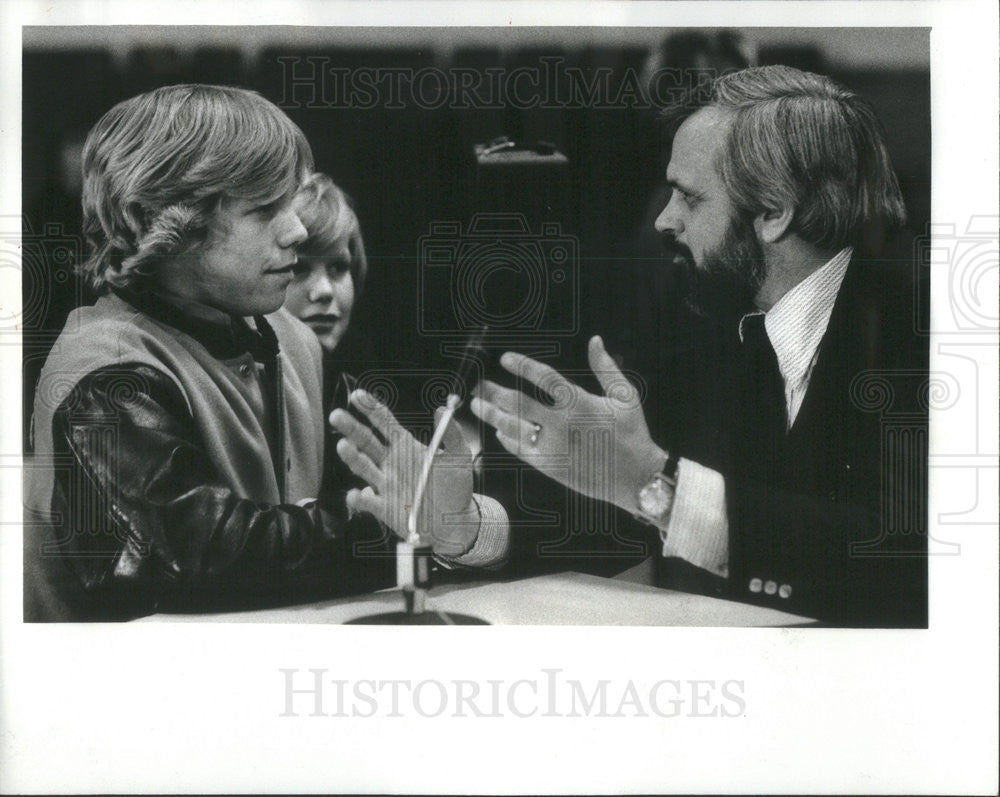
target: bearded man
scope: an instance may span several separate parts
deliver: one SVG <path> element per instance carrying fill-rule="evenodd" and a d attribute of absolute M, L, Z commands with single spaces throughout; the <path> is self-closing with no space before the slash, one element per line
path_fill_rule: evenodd
<path fill-rule="evenodd" d="M 597 336 L 590 341 L 589 360 L 605 395 L 589 394 L 543 364 L 510 352 L 500 362 L 507 370 L 550 395 L 553 401 L 536 401 L 524 393 L 485 382 L 471 409 L 493 427 L 505 449 L 573 490 L 627 510 L 658 531 L 657 582 L 807 615 L 835 625 L 927 627 L 927 339 L 920 337 L 911 262 L 885 256 L 885 243 L 905 222 L 905 210 L 877 118 L 860 97 L 822 76 L 777 66 L 748 69 L 718 78 L 706 103 L 688 108 L 674 139 L 666 177 L 673 191 L 655 226 L 681 249 L 691 267 L 694 298 L 722 293 L 751 300 L 717 339 L 706 339 L 672 359 L 670 384 L 652 384 L 669 417 L 655 425 L 664 438 L 653 441 L 638 392 L 623 376 Z M 613 432 L 603 453 L 587 443 L 588 423 L 613 417 Z"/>

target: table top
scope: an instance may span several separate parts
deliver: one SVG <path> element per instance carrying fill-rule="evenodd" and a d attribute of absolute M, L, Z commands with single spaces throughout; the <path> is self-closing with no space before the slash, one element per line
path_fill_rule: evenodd
<path fill-rule="evenodd" d="M 511 625 L 748 627 L 781 627 L 813 624 L 811 619 L 766 608 L 704 596 L 668 590 L 621 580 L 568 572 L 507 582 L 498 581 L 435 585 L 427 595 L 427 612 L 459 613 L 480 618 L 490 624 Z M 234 613 L 186 615 L 156 615 L 145 620 L 172 622 L 342 623 L 373 614 L 401 611 L 404 602 L 398 589 L 371 594 L 339 598 L 310 604 Z"/>

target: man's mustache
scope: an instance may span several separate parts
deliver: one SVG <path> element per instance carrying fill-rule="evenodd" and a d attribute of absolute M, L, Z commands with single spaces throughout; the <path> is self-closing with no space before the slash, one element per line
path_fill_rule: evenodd
<path fill-rule="evenodd" d="M 661 234 L 660 239 L 661 250 L 667 263 L 675 266 L 691 268 L 695 263 L 693 255 L 688 247 L 681 243 L 671 234 Z"/>

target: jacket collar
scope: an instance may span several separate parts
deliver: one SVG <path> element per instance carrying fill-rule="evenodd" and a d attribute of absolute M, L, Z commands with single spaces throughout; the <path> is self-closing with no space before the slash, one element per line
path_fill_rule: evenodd
<path fill-rule="evenodd" d="M 228 314 L 201 304 L 186 302 L 154 292 L 142 292 L 134 290 L 116 288 L 111 291 L 120 299 L 144 314 L 189 336 L 205 347 L 215 358 L 230 359 L 249 353 L 258 361 L 273 359 L 279 350 L 276 334 L 263 316 L 255 316 L 249 319 Z"/>

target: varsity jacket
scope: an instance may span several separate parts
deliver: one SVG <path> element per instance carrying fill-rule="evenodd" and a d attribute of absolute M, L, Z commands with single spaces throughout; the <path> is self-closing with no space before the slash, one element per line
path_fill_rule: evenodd
<path fill-rule="evenodd" d="M 41 373 L 34 404 L 34 455 L 25 466 L 25 620 L 121 619 L 159 611 L 202 611 L 308 599 L 318 592 L 356 588 L 360 574 L 379 572 L 379 585 L 388 584 L 385 546 L 370 538 L 372 524 L 348 519 L 343 501 L 318 501 L 325 449 L 320 347 L 310 330 L 282 309 L 264 318 L 207 322 L 152 296 L 113 293 L 72 312 Z"/>

